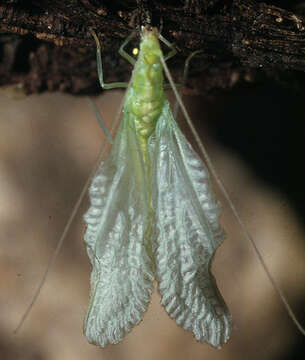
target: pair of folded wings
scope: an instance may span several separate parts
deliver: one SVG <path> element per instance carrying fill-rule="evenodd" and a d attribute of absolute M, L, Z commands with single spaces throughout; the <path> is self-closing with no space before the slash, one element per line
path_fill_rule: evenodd
<path fill-rule="evenodd" d="M 212 193 L 207 169 L 184 137 L 173 118 L 168 102 L 166 101 L 154 134 L 150 138 L 148 144 L 150 171 L 146 170 L 138 141 L 125 113 L 110 153 L 100 167 L 90 189 L 91 206 L 85 216 L 87 227 L 85 238 L 87 249 L 93 268 L 91 276 L 91 296 L 83 331 L 89 342 L 102 346 L 116 343 L 122 340 L 125 334 L 141 321 L 150 301 L 154 278 L 158 281 L 162 304 L 170 316 L 182 327 L 193 332 L 197 340 L 219 347 L 228 339 L 231 328 L 231 318 L 227 308 L 219 292 L 214 278 L 210 271 L 211 260 L 216 249 L 222 241 L 224 236 L 218 222 L 219 207 Z M 153 213 L 149 210 L 149 202 Z"/>

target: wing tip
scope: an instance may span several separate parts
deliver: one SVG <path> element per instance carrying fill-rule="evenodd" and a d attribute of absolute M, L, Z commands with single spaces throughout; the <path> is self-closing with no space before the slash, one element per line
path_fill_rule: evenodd
<path fill-rule="evenodd" d="M 104 348 L 108 345 L 112 345 L 116 344 L 120 342 L 125 338 L 128 333 L 130 333 L 134 326 L 138 325 L 143 319 L 143 316 L 135 322 L 131 323 L 128 321 L 122 326 L 103 328 L 105 329 L 100 329 L 96 331 L 92 331 L 85 323 L 83 329 L 84 335 L 89 343 L 100 347 Z"/>
<path fill-rule="evenodd" d="M 225 314 L 218 318 L 214 318 L 210 324 L 204 324 L 204 323 L 200 325 L 201 330 L 199 333 L 195 331 L 194 326 L 191 330 L 194 336 L 197 341 L 203 343 L 207 343 L 215 348 L 220 349 L 224 344 L 228 342 L 232 329 L 232 318 L 228 311 Z"/>

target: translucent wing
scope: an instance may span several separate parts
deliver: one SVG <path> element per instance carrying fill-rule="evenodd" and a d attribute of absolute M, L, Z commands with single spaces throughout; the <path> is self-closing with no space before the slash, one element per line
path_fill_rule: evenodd
<path fill-rule="evenodd" d="M 197 340 L 219 347 L 228 339 L 231 328 L 231 317 L 225 304 L 219 292 L 214 278 L 210 271 L 211 261 L 215 251 L 224 238 L 224 234 L 218 223 L 219 207 L 211 191 L 211 187 L 207 170 L 200 158 L 193 150 L 179 129 L 171 113 L 168 102 L 159 120 L 156 131 L 156 135 L 150 142 L 150 155 L 153 160 L 152 178 L 155 182 L 152 187 L 154 207 L 156 212 L 157 234 L 156 268 L 162 302 L 167 312 L 182 327 L 193 332 Z"/>
<path fill-rule="evenodd" d="M 84 238 L 92 265 L 90 301 L 84 325 L 84 332 L 89 342 L 96 344 L 102 347 L 109 343 L 113 344 L 119 342 L 132 327 L 141 321 L 143 313 L 147 308 L 152 290 L 153 273 L 151 260 L 146 251 L 145 232 L 148 220 L 147 203 L 147 194 L 145 174 L 142 157 L 133 131 L 128 124 L 128 114 L 125 114 L 111 151 L 106 159 L 101 165 L 90 187 L 90 194 L 91 206 L 84 217 L 88 226 Z"/>

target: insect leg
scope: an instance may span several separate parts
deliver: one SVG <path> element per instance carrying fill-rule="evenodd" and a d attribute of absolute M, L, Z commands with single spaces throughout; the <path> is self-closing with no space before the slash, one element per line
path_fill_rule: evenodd
<path fill-rule="evenodd" d="M 185 62 L 184 71 L 183 75 L 182 86 L 184 86 L 187 79 L 189 69 L 189 65 L 192 58 L 198 54 L 203 52 L 203 50 L 197 50 L 193 52 L 192 52 L 187 58 Z"/>
<path fill-rule="evenodd" d="M 171 43 L 167 40 L 160 34 L 158 36 L 161 42 L 162 42 L 171 49 L 169 53 L 165 56 L 164 55 L 164 60 L 166 61 L 170 59 L 171 58 L 176 55 L 177 51 L 175 47 L 174 47 L 172 43 Z"/>
<path fill-rule="evenodd" d="M 181 87 L 182 88 L 184 87 L 188 76 L 189 66 L 191 59 L 198 54 L 202 52 L 202 50 L 197 50 L 193 52 L 186 58 L 183 75 Z M 176 100 L 176 102 L 174 106 L 174 112 L 173 110 L 174 118 L 177 119 L 179 108 L 178 100 Z M 182 94 L 180 90 L 179 93 L 182 99 Z"/>
<path fill-rule="evenodd" d="M 102 88 L 105 89 L 122 88 L 126 88 L 128 87 L 128 83 L 122 82 L 105 83 L 104 81 L 103 74 L 102 62 L 101 55 L 101 46 L 98 38 L 95 32 L 92 28 L 90 28 L 90 32 L 92 35 L 96 43 L 97 48 L 96 55 L 97 63 L 97 67 L 99 82 Z"/>
<path fill-rule="evenodd" d="M 113 144 L 113 139 L 111 135 L 106 126 L 106 125 L 102 119 L 102 118 L 97 107 L 94 102 L 90 97 L 88 97 L 88 101 L 90 106 L 93 111 L 98 122 L 104 133 L 104 134 L 109 142 L 112 144 Z"/>
<path fill-rule="evenodd" d="M 164 57 L 164 61 L 166 61 L 168 60 L 177 54 L 177 50 L 176 49 L 173 45 L 172 43 L 171 43 L 160 34 L 158 36 L 161 42 L 162 42 L 171 49 L 169 53 Z M 171 88 L 171 85 L 167 83 L 168 84 L 164 84 L 164 89 L 166 90 Z M 181 88 L 183 85 L 179 84 L 175 84 L 177 88 Z"/>
<path fill-rule="evenodd" d="M 136 61 L 133 57 L 128 54 L 124 49 L 126 46 L 135 35 L 135 32 L 132 32 L 126 39 L 121 46 L 119 50 L 119 54 L 132 65 L 134 66 Z"/>

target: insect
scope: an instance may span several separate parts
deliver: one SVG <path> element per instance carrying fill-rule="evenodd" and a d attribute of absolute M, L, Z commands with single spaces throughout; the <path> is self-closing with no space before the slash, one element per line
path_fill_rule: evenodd
<path fill-rule="evenodd" d="M 92 267 L 90 300 L 84 326 L 84 332 L 89 342 L 102 346 L 119 342 L 137 324 L 141 321 L 149 303 L 153 287 L 153 279 L 157 280 L 161 301 L 167 312 L 182 327 L 193 332 L 197 340 L 219 347 L 228 340 L 231 329 L 231 316 L 219 292 L 210 268 L 212 257 L 225 236 L 218 222 L 220 209 L 213 194 L 207 169 L 181 132 L 171 112 L 169 103 L 164 92 L 162 56 L 159 40 L 166 42 L 154 29 L 143 28 L 141 35 L 140 52 L 134 68 L 130 85 L 127 92 L 123 109 L 123 118 L 110 152 L 99 168 L 90 188 L 91 206 L 84 217 L 87 227 L 84 238 Z M 166 59 L 174 55 L 172 50 Z M 102 75 L 99 82 L 104 85 Z"/>
<path fill-rule="evenodd" d="M 261 329 L 262 324 L 261 321 L 255 322 L 257 314 L 250 316 L 251 310 L 249 313 L 249 305 L 250 307 L 250 311 L 254 303 L 259 305 L 260 310 L 262 315 L 262 312 L 265 319 L 266 317 L 266 321 L 262 327 L 269 327 L 271 332 L 271 327 L 274 321 L 267 321 L 268 319 L 266 313 L 267 312 L 265 308 L 266 299 L 254 298 L 253 296 L 252 303 L 249 304 L 249 299 L 241 284 L 245 282 L 239 282 L 239 285 L 231 275 L 235 272 L 231 265 L 229 272 L 230 274 L 230 280 L 232 278 L 233 283 L 232 290 L 234 287 L 234 291 L 238 293 L 238 299 L 242 300 L 243 297 L 243 302 L 239 302 L 239 304 L 238 311 L 236 311 L 234 315 L 235 323 L 239 326 L 235 329 L 234 338 L 232 335 L 232 340 L 229 345 L 224 348 L 222 353 L 225 358 L 226 356 L 226 349 L 231 348 L 230 346 L 231 344 L 235 346 L 239 341 L 242 346 L 249 338 L 249 329 L 251 336 L 251 343 L 253 338 L 252 336 L 254 333 L 257 342 L 267 344 L 269 343 L 269 337 L 268 340 L 260 330 L 256 335 L 253 331 L 256 325 Z M 85 345 L 81 340 L 77 342 L 78 348 L 75 346 L 71 346 L 71 351 L 74 351 L 74 354 L 79 355 L 77 349 L 83 349 Z M 247 315 L 246 327 L 241 326 L 242 323 L 238 320 L 238 316 L 242 316 L 246 313 Z M 73 304 L 75 308 L 76 302 L 75 301 L 71 303 L 71 294 L 68 294 L 68 305 L 65 309 L 69 308 L 71 313 Z M 281 326 L 279 327 L 275 325 L 272 329 L 273 333 L 275 333 L 278 331 L 282 331 L 283 326 L 283 322 L 281 322 Z M 77 309 L 75 312 L 76 315 L 75 318 L 79 319 L 82 310 L 77 305 Z M 247 284 L 253 287 L 253 277 L 249 277 L 251 278 L 247 280 Z M 75 327 L 77 335 L 79 332 L 79 327 L 74 325 L 73 330 Z M 282 218 L 279 222 L 279 224 L 287 224 Z M 238 259 L 236 259 L 238 264 L 238 273 L 240 273 L 240 263 L 238 263 Z M 69 276 L 74 277 L 76 275 L 72 272 Z M 37 339 L 35 337 L 32 341 L 36 343 Z M 289 267 L 287 260 L 285 256 L 287 266 L 285 267 Z M 50 306 L 47 306 L 48 312 L 50 311 Z M 264 229 L 264 226 L 259 226 L 260 229 Z M 45 181 L 43 184 L 43 189 L 45 189 Z M 35 226 L 37 221 L 35 217 L 33 217 L 35 220 Z M 59 282 L 62 283 L 62 279 L 61 276 Z M 73 318 L 73 316 L 68 316 L 69 319 Z M 281 267 L 283 267 L 283 262 L 281 262 Z M 245 274 L 244 267 L 242 273 Z M 268 299 L 269 301 L 269 293 L 267 293 Z M 39 239 L 43 238 L 39 235 Z M 280 240 L 276 236 L 277 241 Z M 260 282 L 264 279 L 259 279 Z M 232 247 L 233 243 L 229 246 Z M 260 287 L 262 286 L 259 281 Z M 70 218 L 68 222 L 70 224 Z M 48 232 L 49 230 L 49 224 L 48 226 Z M 234 239 L 234 243 L 237 241 Z M 67 315 L 66 311 L 64 315 Z M 62 318 L 68 318 L 66 316 Z M 50 325 L 48 322 L 48 328 Z M 41 320 L 39 318 L 39 323 Z M 28 329 L 26 331 L 28 334 Z M 75 127 L 75 124 L 72 125 Z M 32 301 L 31 305 L 34 302 Z M 56 324 L 57 322 L 55 317 Z M 202 358 L 202 355 L 199 356 Z M 70 138 L 70 132 L 69 135 Z M 22 161 L 19 162 L 22 163 Z M 33 236 L 30 237 L 33 238 Z M 268 346 L 265 347 L 268 348 Z M 57 346 L 56 349 L 57 352 Z M 244 200 L 247 201 L 249 200 Z M 21 218 L 23 217 L 18 217 Z M 269 233 L 268 236 L 269 238 Z M 49 270 L 49 265 L 48 268 Z M 70 332 L 69 335 L 70 337 Z M 63 338 L 65 337 L 60 337 Z M 256 349 L 255 352 L 256 354 Z M 75 345 L 75 341 L 74 344 Z"/>

